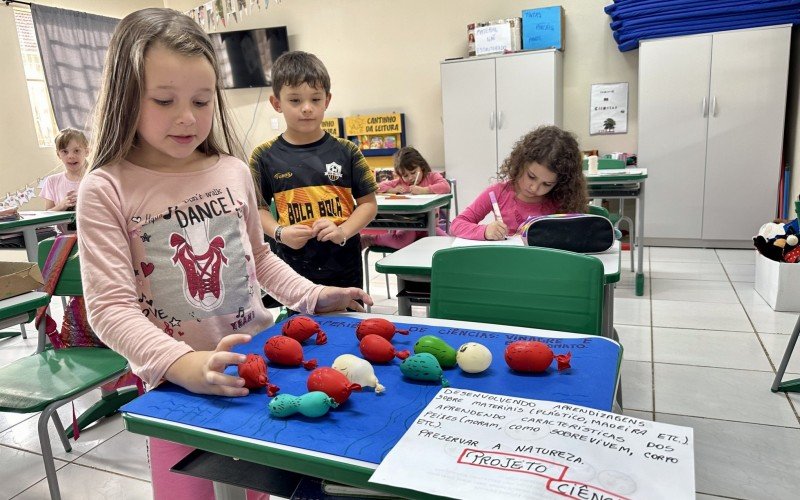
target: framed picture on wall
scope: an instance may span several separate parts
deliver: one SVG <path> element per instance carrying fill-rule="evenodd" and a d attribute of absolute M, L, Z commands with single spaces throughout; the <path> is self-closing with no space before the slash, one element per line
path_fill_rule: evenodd
<path fill-rule="evenodd" d="M 627 134 L 628 98 L 628 82 L 591 85 L 590 110 L 590 135 Z"/>

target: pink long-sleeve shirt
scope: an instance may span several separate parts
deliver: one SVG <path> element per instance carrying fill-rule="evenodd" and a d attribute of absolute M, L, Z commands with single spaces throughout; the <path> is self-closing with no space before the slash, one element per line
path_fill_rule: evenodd
<path fill-rule="evenodd" d="M 432 171 L 420 180 L 417 185 L 421 187 L 429 187 L 432 194 L 445 194 L 450 192 L 450 184 L 439 172 Z M 385 192 L 394 187 L 401 185 L 408 189 L 411 185 L 407 183 L 400 177 L 396 177 L 395 179 L 384 181 L 379 184 L 379 192 Z"/>
<path fill-rule="evenodd" d="M 558 212 L 558 207 L 548 199 L 542 202 L 534 203 L 528 203 L 518 199 L 512 183 L 508 181 L 491 185 L 477 196 L 475 200 L 452 221 L 450 233 L 461 238 L 476 240 L 485 240 L 485 231 L 486 225 L 480 224 L 487 215 L 493 211 L 489 194 L 493 190 L 497 199 L 503 221 L 507 225 L 509 234 L 515 234 L 522 223 L 530 216 L 550 215 Z"/>
<path fill-rule="evenodd" d="M 252 178 L 246 164 L 232 157 L 222 155 L 215 164 L 200 171 L 183 173 L 161 173 L 124 161 L 92 171 L 82 181 L 78 198 L 78 236 L 84 293 L 90 324 L 102 341 L 129 360 L 132 370 L 150 385 L 159 384 L 170 365 L 192 350 L 213 350 L 223 336 L 235 333 L 257 333 L 272 324 L 273 320 L 261 303 L 261 286 L 289 308 L 312 314 L 322 288 L 297 274 L 269 250 L 264 241 Z"/>

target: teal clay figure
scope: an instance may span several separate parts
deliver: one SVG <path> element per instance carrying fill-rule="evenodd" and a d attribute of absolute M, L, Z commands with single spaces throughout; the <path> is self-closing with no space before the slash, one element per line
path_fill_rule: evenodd
<path fill-rule="evenodd" d="M 277 417 L 288 417 L 296 413 L 299 413 L 307 417 L 320 417 L 326 414 L 330 408 L 336 408 L 338 405 L 335 400 L 323 392 L 319 391 L 313 391 L 300 396 L 296 396 L 289 394 L 281 394 L 272 399 L 269 404 L 269 410 L 271 415 Z"/>
<path fill-rule="evenodd" d="M 440 381 L 443 387 L 449 387 L 449 384 L 443 376 L 443 372 L 441 367 L 435 356 L 429 353 L 421 353 L 410 356 L 401 363 L 400 369 L 404 376 L 415 380 L 428 381 Z"/>
<path fill-rule="evenodd" d="M 414 347 L 414 352 L 418 354 L 421 353 L 428 353 L 433 355 L 438 361 L 440 366 L 445 369 L 455 367 L 457 351 L 440 338 L 433 335 L 426 335 L 419 338 Z"/>

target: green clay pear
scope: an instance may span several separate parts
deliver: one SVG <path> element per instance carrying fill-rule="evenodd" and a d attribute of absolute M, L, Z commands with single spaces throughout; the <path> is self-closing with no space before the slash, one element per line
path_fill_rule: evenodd
<path fill-rule="evenodd" d="M 440 338 L 433 335 L 426 335 L 419 338 L 414 347 L 414 352 L 418 354 L 421 353 L 428 353 L 433 355 L 437 360 L 442 368 L 451 368 L 455 366 L 457 361 L 456 357 L 457 351 Z"/>
<path fill-rule="evenodd" d="M 271 415 L 277 417 L 288 417 L 296 413 L 313 418 L 322 416 L 326 414 L 330 408 L 335 408 L 339 405 L 333 399 L 323 392 L 319 391 L 313 391 L 300 396 L 296 396 L 289 394 L 281 394 L 272 399 L 269 404 L 269 410 Z"/>
<path fill-rule="evenodd" d="M 428 381 L 439 381 L 443 387 L 448 387 L 449 383 L 443 376 L 443 372 L 436 357 L 429 353 L 419 353 L 411 356 L 404 360 L 400 366 L 400 369 L 404 376 L 415 380 Z"/>

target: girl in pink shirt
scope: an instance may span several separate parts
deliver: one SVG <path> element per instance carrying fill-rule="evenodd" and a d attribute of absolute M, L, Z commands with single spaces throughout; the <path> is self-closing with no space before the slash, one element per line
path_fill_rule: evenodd
<path fill-rule="evenodd" d="M 96 149 L 78 195 L 79 241 L 84 294 L 91 326 L 104 343 L 130 360 L 131 369 L 151 387 L 167 380 L 197 393 L 227 396 L 247 396 L 243 378 L 223 372 L 227 366 L 245 362 L 245 356 L 230 350 L 274 323 L 261 301 L 261 287 L 292 309 L 307 313 L 363 308 L 355 301 L 373 302 L 361 289 L 319 286 L 300 276 L 270 251 L 263 238 L 254 184 L 240 147 L 233 134 L 220 85 L 219 65 L 210 40 L 197 23 L 172 9 L 152 8 L 134 12 L 119 22 L 109 46 L 93 130 Z M 152 482 L 155 499 L 213 498 L 212 482 L 169 472 L 176 460 L 192 451 L 188 447 L 151 438 L 150 447 Z"/>
<path fill-rule="evenodd" d="M 83 132 L 70 128 L 65 128 L 59 132 L 54 141 L 57 155 L 64 167 L 63 172 L 46 177 L 39 196 L 45 201 L 45 211 L 67 211 L 74 210 L 76 204 L 78 187 L 87 169 L 88 141 Z M 72 224 L 58 224 L 59 233 L 74 232 Z"/>
<path fill-rule="evenodd" d="M 473 202 L 452 221 L 451 235 L 474 240 L 500 240 L 516 233 L 519 227 L 528 217 L 558 213 L 582 213 L 586 211 L 588 200 L 586 185 L 582 169 L 582 154 L 574 135 L 555 126 L 542 126 L 528 133 L 517 142 L 509 156 L 502 164 L 498 176 L 500 182 L 488 187 Z M 492 210 L 490 193 L 494 193 L 502 216 L 486 224 L 480 224 Z"/>
<path fill-rule="evenodd" d="M 378 193 L 405 194 L 417 195 L 422 194 L 443 194 L 450 193 L 450 184 L 441 174 L 433 171 L 423 156 L 414 147 L 403 147 L 394 154 L 394 164 L 395 178 L 391 180 L 380 182 Z M 421 238 L 427 236 L 427 231 L 414 231 L 400 230 L 384 232 L 380 234 L 362 234 L 362 247 L 375 246 L 383 246 L 400 249 Z M 444 232 L 437 228 L 437 235 L 444 236 Z"/>

